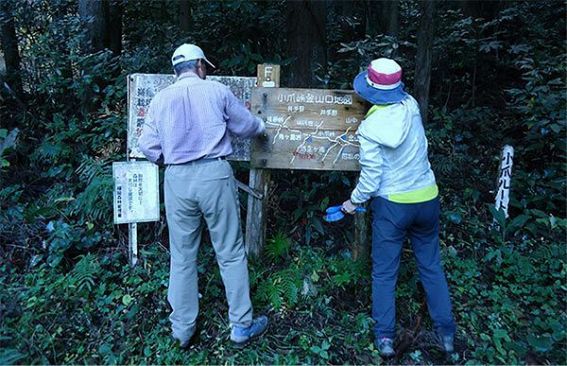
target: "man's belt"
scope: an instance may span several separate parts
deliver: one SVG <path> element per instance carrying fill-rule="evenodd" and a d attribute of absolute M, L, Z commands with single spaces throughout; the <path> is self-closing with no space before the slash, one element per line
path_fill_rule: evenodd
<path fill-rule="evenodd" d="M 208 162 L 217 161 L 226 160 L 226 157 L 224 156 L 221 157 L 211 158 L 204 157 L 194 160 L 186 162 L 180 163 L 171 164 L 167 164 L 168 166 L 172 166 L 187 165 L 204 163 Z"/>

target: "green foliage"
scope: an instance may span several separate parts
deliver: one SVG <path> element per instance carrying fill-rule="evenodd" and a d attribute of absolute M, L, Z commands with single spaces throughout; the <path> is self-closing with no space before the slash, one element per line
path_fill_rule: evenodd
<path fill-rule="evenodd" d="M 282 259 L 287 257 L 291 247 L 291 243 L 290 239 L 283 234 L 284 233 L 279 232 L 272 238 L 268 241 L 264 250 L 266 256 L 272 260 Z"/>
<path fill-rule="evenodd" d="M 87 28 L 76 13 L 76 0 L 6 1 L 14 9 L 24 91 L 20 104 L 0 87 L 1 142 L 16 125 L 21 131 L 18 143 L 0 156 L 0 364 L 154 363 L 159 364 L 382 364 L 373 344 L 373 322 L 370 316 L 370 260 L 352 261 L 350 252 L 353 241 L 352 217 L 331 225 L 322 220 L 326 207 L 346 201 L 355 183 L 356 173 L 289 171 L 272 173 L 274 191 L 269 200 L 269 239 L 262 258 L 250 264 L 250 277 L 255 313 L 267 312 L 272 322 L 268 335 L 246 350 L 237 351 L 229 347 L 224 288 L 209 245 L 199 266 L 201 302 L 200 341 L 188 353 L 174 349 L 170 341 L 166 297 L 168 271 L 163 226 L 140 225 L 141 263 L 136 269 L 127 268 L 123 232 L 111 223 L 111 162 L 125 159 L 126 75 L 137 72 L 171 73 L 169 55 L 182 41 L 199 43 L 223 75 L 254 75 L 256 63 L 273 62 L 286 66 L 293 57 L 286 45 L 286 4 L 282 1 L 190 1 L 191 23 L 189 32 L 179 30 L 178 1 L 123 2 L 123 51 L 118 57 L 106 50 L 91 53 L 85 48 Z M 467 1 L 478 9 L 476 16 L 458 1 L 437 3 L 428 132 L 430 158 L 441 191 L 442 209 L 440 234 L 444 260 L 458 325 L 457 354 L 449 361 L 433 349 L 428 337 L 431 326 L 412 253 L 404 249 L 397 292 L 400 341 L 407 345 L 394 363 L 463 364 L 565 364 L 565 292 L 566 174 L 565 22 L 558 11 L 564 4 L 549 2 L 500 2 L 494 7 Z M 345 5 L 330 1 L 327 23 L 327 65 L 319 65 L 315 73 L 326 87 L 350 89 L 353 76 L 377 56 L 395 57 L 402 66 L 407 90 L 412 92 L 417 28 L 420 17 L 416 1 L 400 2 L 400 30 L 396 37 L 369 30 L 363 1 Z M 509 218 L 493 208 L 499 153 L 504 142 L 515 147 Z"/>

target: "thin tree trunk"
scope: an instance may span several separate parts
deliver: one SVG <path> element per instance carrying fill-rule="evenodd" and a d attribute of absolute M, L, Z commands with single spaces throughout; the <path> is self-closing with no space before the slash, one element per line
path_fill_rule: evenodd
<path fill-rule="evenodd" d="M 365 0 L 365 26 L 366 34 L 372 36 L 376 35 L 378 31 L 379 27 L 379 21 L 378 23 L 379 15 L 379 6 L 377 1 L 369 0 Z"/>
<path fill-rule="evenodd" d="M 6 65 L 6 81 L 9 86 L 20 98 L 23 94 L 20 64 L 21 60 L 18 47 L 18 41 L 16 33 L 12 9 L 8 1 L 0 1 L 0 42 Z"/>
<path fill-rule="evenodd" d="M 180 0 L 178 5 L 179 7 L 179 26 L 183 36 L 186 37 L 191 29 L 191 22 L 192 18 L 191 5 L 190 0 Z"/>
<path fill-rule="evenodd" d="M 388 24 L 386 34 L 397 38 L 399 33 L 399 0 L 393 0 L 388 2 Z"/>
<path fill-rule="evenodd" d="M 104 49 L 105 43 L 105 39 L 108 33 L 106 31 L 107 10 L 106 1 L 94 0 L 79 0 L 79 14 L 86 26 L 88 32 L 89 46 L 87 50 L 91 52 L 96 52 Z"/>
<path fill-rule="evenodd" d="M 434 28 L 433 23 L 433 17 L 435 4 L 434 0 L 420 1 L 421 20 L 418 31 L 417 50 L 415 73 L 415 96 L 419 104 L 423 122 L 427 123 L 427 116 L 430 84 Z"/>
<path fill-rule="evenodd" d="M 365 34 L 366 28 L 366 2 L 363 0 L 339 0 L 338 3 L 340 3 L 340 14 L 353 20 L 359 23 L 352 29 L 351 34 L 347 35 L 346 41 L 353 40 L 359 40 L 363 38 Z"/>
<path fill-rule="evenodd" d="M 108 42 L 105 46 L 111 50 L 114 56 L 120 56 L 122 49 L 122 32 L 123 28 L 122 24 L 123 4 L 123 0 L 108 0 L 108 21 L 106 25 L 106 31 Z"/>
<path fill-rule="evenodd" d="M 315 78 L 315 71 L 318 64 L 326 68 L 326 32 L 325 28 L 326 22 L 326 1 L 310 1 L 306 0 L 298 1 L 288 0 L 287 5 L 287 25 L 288 47 L 288 55 L 295 58 L 289 68 L 287 86 L 292 87 L 311 87 L 322 84 Z"/>

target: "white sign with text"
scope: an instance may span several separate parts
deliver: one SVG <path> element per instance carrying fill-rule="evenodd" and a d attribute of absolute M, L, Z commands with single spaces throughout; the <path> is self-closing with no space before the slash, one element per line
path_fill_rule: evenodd
<path fill-rule="evenodd" d="M 114 196 L 114 224 L 142 222 L 159 221 L 160 217 L 159 204 L 159 183 L 158 166 L 150 162 L 144 161 L 132 161 L 128 162 L 117 162 L 113 163 Z"/>

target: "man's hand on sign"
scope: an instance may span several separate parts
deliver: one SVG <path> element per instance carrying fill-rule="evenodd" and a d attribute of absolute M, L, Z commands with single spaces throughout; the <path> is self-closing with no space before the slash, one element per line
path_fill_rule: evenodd
<path fill-rule="evenodd" d="M 350 199 L 344 202 L 343 203 L 341 208 L 343 212 L 353 215 L 358 207 L 352 203 Z"/>

